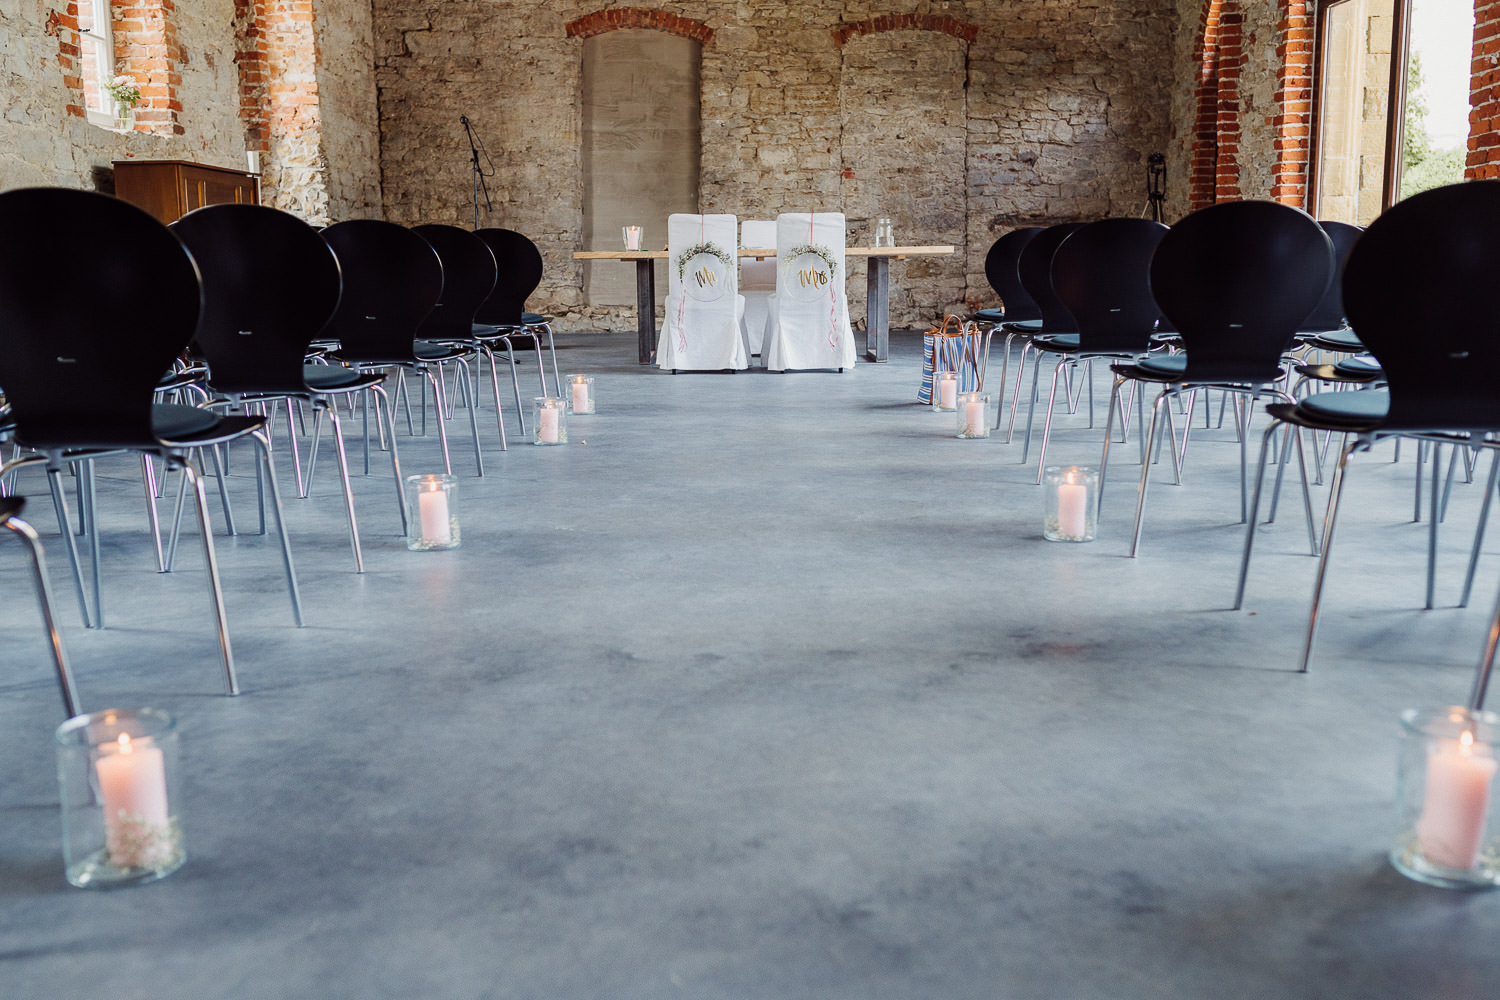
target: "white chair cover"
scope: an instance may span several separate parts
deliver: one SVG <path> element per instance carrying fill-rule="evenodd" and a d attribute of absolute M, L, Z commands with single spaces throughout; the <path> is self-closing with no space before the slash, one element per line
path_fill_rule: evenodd
<path fill-rule="evenodd" d="M 664 369 L 701 371 L 746 368 L 749 360 L 739 326 L 744 301 L 738 294 L 737 221 L 734 215 L 707 215 L 673 214 L 668 218 L 669 286 L 664 318 L 657 345 L 657 366 Z"/>
<path fill-rule="evenodd" d="M 848 315 L 846 295 L 845 216 L 841 213 L 783 213 L 777 218 L 777 291 L 772 300 L 772 328 L 763 351 L 763 362 L 770 371 L 818 369 L 853 369 L 857 352 Z"/>
<path fill-rule="evenodd" d="M 763 260 L 741 257 L 739 288 L 746 304 L 741 325 L 748 355 L 761 355 L 770 327 L 770 300 L 776 289 L 776 261 L 773 257 Z M 741 225 L 740 247 L 745 248 L 774 248 L 776 244 L 776 222 L 772 220 L 746 220 Z"/>

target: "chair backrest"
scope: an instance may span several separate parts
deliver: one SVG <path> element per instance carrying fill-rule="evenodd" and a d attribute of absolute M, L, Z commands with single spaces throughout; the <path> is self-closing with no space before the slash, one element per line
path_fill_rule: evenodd
<path fill-rule="evenodd" d="M 1216 204 L 1195 212 L 1174 225 L 1161 240 L 1150 266 L 1151 290 L 1158 304 L 1180 334 L 1188 357 L 1183 379 L 1188 382 L 1266 383 L 1276 378 L 1280 370 L 1281 358 L 1301 324 L 1323 294 L 1334 270 L 1331 240 L 1309 215 L 1292 207 L 1268 201 L 1239 201 Z"/>
<path fill-rule="evenodd" d="M 454 226 L 432 224 L 413 227 L 413 231 L 432 245 L 442 263 L 444 280 L 442 296 L 417 330 L 420 338 L 466 339 L 472 336 L 476 313 L 496 288 L 498 273 L 496 257 L 487 244 L 471 232 Z"/>
<path fill-rule="evenodd" d="M 740 258 L 739 291 L 771 292 L 775 290 L 777 263 L 773 257 L 763 260 Z M 740 246 L 746 248 L 774 248 L 776 244 L 776 224 L 774 220 L 747 220 L 741 223 Z"/>
<path fill-rule="evenodd" d="M 1322 298 L 1300 325 L 1300 331 L 1308 333 L 1341 329 L 1345 323 L 1341 276 L 1344 265 L 1353 246 L 1363 232 L 1363 227 L 1337 221 L 1323 220 L 1318 223 L 1332 242 L 1335 264 L 1334 276 Z"/>
<path fill-rule="evenodd" d="M 222 204 L 200 208 L 180 218 L 169 227 L 192 253 L 200 269 L 204 303 L 194 341 L 208 366 L 211 387 L 225 393 L 306 393 L 302 370 L 308 345 L 321 333 L 339 303 L 341 284 L 338 262 L 317 231 L 293 215 L 264 205 Z"/>
<path fill-rule="evenodd" d="M 677 301 L 684 295 L 702 307 L 722 308 L 731 312 L 735 311 L 738 286 L 738 224 L 735 216 L 726 214 L 673 214 L 668 217 L 669 275 L 669 297 Z"/>
<path fill-rule="evenodd" d="M 24 444 L 46 450 L 67 447 L 144 447 L 158 444 L 150 425 L 155 384 L 191 340 L 202 304 L 197 270 L 190 254 L 165 226 L 139 208 L 104 194 L 59 188 L 25 188 L 0 194 L 0 280 L 0 379 Z"/>
<path fill-rule="evenodd" d="M 1151 293 L 1149 279 L 1150 260 L 1168 227 L 1154 221 L 1138 218 L 1117 218 L 1097 221 L 1083 226 L 1066 239 L 1052 257 L 1051 281 L 1054 291 L 1075 320 L 1082 352 L 1145 352 L 1161 311 Z"/>
<path fill-rule="evenodd" d="M 503 326 L 521 326 L 527 298 L 535 291 L 543 274 L 543 258 L 536 245 L 527 237 L 519 232 L 496 228 L 477 229 L 474 234 L 490 248 L 497 262 L 498 275 L 494 290 L 481 305 L 474 318 L 479 323 Z"/>
<path fill-rule="evenodd" d="M 1076 333 L 1076 322 L 1053 289 L 1051 281 L 1051 265 L 1053 256 L 1059 247 L 1076 231 L 1082 227 L 1083 223 L 1066 223 L 1047 227 L 1033 237 L 1022 250 L 1018 262 L 1018 272 L 1021 285 L 1038 307 L 1042 322 L 1039 333 Z M 1007 310 L 1006 321 L 1013 321 Z"/>
<path fill-rule="evenodd" d="M 331 225 L 319 234 L 337 257 L 343 278 L 343 296 L 324 333 L 340 342 L 340 356 L 351 361 L 396 362 L 414 360 L 413 344 L 419 325 L 443 294 L 443 269 L 440 259 L 430 243 L 409 229 L 393 223 L 376 220 L 352 220 Z"/>
<path fill-rule="evenodd" d="M 1500 180 L 1466 182 L 1429 190 L 1399 202 L 1373 221 L 1352 250 L 1343 275 L 1343 298 L 1351 326 L 1382 367 L 1389 384 L 1390 406 L 1383 428 L 1401 430 L 1500 431 L 1500 315 L 1492 298 L 1493 281 L 1500 268 Z"/>
<path fill-rule="evenodd" d="M 1003 303 L 1005 320 L 1011 322 L 1030 321 L 1042 319 L 1041 309 L 1021 283 L 1018 264 L 1022 251 L 1043 230 L 1039 227 L 1025 227 L 1006 233 L 994 242 L 986 255 L 985 272 L 987 281 Z"/>

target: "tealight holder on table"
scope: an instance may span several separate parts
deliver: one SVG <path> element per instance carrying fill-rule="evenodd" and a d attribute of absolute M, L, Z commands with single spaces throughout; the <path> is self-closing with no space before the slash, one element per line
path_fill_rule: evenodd
<path fill-rule="evenodd" d="M 1099 480 L 1096 468 L 1081 466 L 1047 466 L 1044 475 L 1044 538 L 1050 541 L 1083 542 L 1094 540 L 1097 528 L 1096 513 Z"/>
<path fill-rule="evenodd" d="M 951 411 L 956 409 L 959 386 L 958 373 L 953 371 L 940 371 L 935 373 L 932 392 L 932 409 L 940 411 Z"/>
<path fill-rule="evenodd" d="M 560 445 L 568 443 L 566 422 L 567 400 L 557 397 L 545 396 L 534 398 L 533 443 L 537 445 Z"/>
<path fill-rule="evenodd" d="M 65 873 L 68 881 L 79 888 L 107 888 L 157 880 L 173 872 L 185 862 L 178 788 L 178 744 L 175 720 L 165 711 L 145 708 L 106 710 L 73 717 L 56 730 Z"/>
<path fill-rule="evenodd" d="M 570 411 L 574 414 L 595 414 L 595 405 L 593 387 L 594 378 L 581 374 L 569 375 L 567 382 L 569 394 L 568 401 Z"/>
<path fill-rule="evenodd" d="M 626 251 L 640 251 L 643 246 L 643 227 L 636 225 L 624 225 L 621 230 Z"/>
<path fill-rule="evenodd" d="M 986 417 L 989 400 L 989 395 L 978 391 L 959 393 L 956 406 L 957 424 L 957 437 L 962 439 L 985 438 L 991 434 Z"/>
<path fill-rule="evenodd" d="M 460 531 L 456 505 L 457 477 L 445 474 L 423 474 L 406 477 L 408 509 L 416 514 L 408 518 L 408 550 L 420 551 L 453 549 L 460 546 Z"/>
<path fill-rule="evenodd" d="M 1500 714 L 1454 706 L 1427 710 L 1407 710 L 1401 717 L 1397 791 L 1398 833 L 1389 858 L 1396 869 L 1414 880 L 1438 887 L 1466 889 L 1493 888 L 1500 884 L 1500 817 L 1497 813 L 1496 777 L 1500 764 L 1495 745 L 1500 736 Z"/>

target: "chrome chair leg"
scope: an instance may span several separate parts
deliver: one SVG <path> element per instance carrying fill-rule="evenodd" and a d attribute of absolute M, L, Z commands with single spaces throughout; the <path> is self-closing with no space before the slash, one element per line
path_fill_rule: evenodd
<path fill-rule="evenodd" d="M 1012 396 L 1006 440 L 1007 445 L 1012 442 L 1021 386 L 1024 381 L 1024 372 L 1027 354 L 1032 348 L 1029 340 L 1022 342 L 1020 355 L 1018 359 L 1016 384 Z"/>
<path fill-rule="evenodd" d="M 86 628 L 96 628 L 95 620 L 86 596 L 76 538 L 68 511 L 60 477 L 60 471 L 48 468 L 47 477 L 61 536 L 67 550 L 71 570 L 74 578 L 76 595 L 79 603 L 83 623 Z"/>
<path fill-rule="evenodd" d="M 1430 479 L 1431 502 L 1429 513 L 1429 538 L 1425 603 L 1423 608 L 1430 610 L 1434 608 L 1436 579 L 1435 567 L 1440 523 L 1439 501 L 1441 482 L 1440 470 L 1441 444 L 1433 441 L 1431 451 L 1431 461 Z"/>
<path fill-rule="evenodd" d="M 329 405 L 326 400 L 319 399 L 312 401 L 316 410 L 328 409 L 334 439 L 336 454 L 345 501 L 351 546 L 353 551 L 357 573 L 364 573 L 364 568 L 345 445 L 343 438 L 341 422 L 336 405 Z"/>
<path fill-rule="evenodd" d="M 1274 420 L 1264 433 L 1254 483 L 1253 496 L 1250 505 L 1240 568 L 1233 606 L 1233 610 L 1242 610 L 1256 528 L 1258 513 L 1261 500 L 1265 469 L 1271 439 L 1277 429 L 1277 425 Z"/>
<path fill-rule="evenodd" d="M 1323 590 L 1333 547 L 1334 533 L 1347 468 L 1351 454 L 1357 449 L 1367 449 L 1370 445 L 1365 439 L 1356 437 L 1346 443 L 1342 449 L 1334 471 L 1329 502 L 1322 534 L 1322 543 L 1304 647 L 1298 672 L 1304 673 L 1308 671 L 1315 640 Z"/>
<path fill-rule="evenodd" d="M 1125 379 L 1117 374 L 1113 380 L 1109 409 L 1108 407 L 1103 450 L 1100 463 L 1098 489 L 1098 497 L 1096 501 L 1096 510 L 1102 510 L 1102 499 L 1105 483 L 1112 436 L 1113 420 L 1116 408 L 1119 401 L 1119 391 Z M 1121 416 L 1122 424 L 1128 419 L 1122 410 Z"/>
<path fill-rule="evenodd" d="M 376 406 L 377 426 L 380 422 L 383 405 L 385 425 L 390 435 L 390 453 L 393 476 L 401 519 L 403 537 L 409 533 L 409 524 L 404 485 L 400 468 L 394 428 L 394 411 L 392 402 L 383 385 L 376 385 L 369 390 L 376 394 Z"/>
<path fill-rule="evenodd" d="M 166 567 L 161 535 L 161 527 L 155 502 L 156 488 L 156 478 L 150 454 L 143 452 L 140 455 L 147 513 L 159 573 L 166 573 Z"/>
<path fill-rule="evenodd" d="M 1496 450 L 1492 456 L 1492 466 L 1487 480 L 1485 496 L 1482 502 L 1479 514 L 1462 593 L 1458 606 L 1466 607 L 1469 601 L 1491 506 L 1500 476 L 1500 450 Z"/>
<path fill-rule="evenodd" d="M 1054 370 L 1043 434 L 1039 449 L 1039 460 L 1036 482 L 1037 486 L 1042 484 L 1046 453 L 1049 441 L 1059 373 L 1065 367 L 1073 367 L 1066 357 L 1060 357 Z M 1028 420 L 1028 444 L 1029 442 L 1032 418 L 1029 413 Z M 1040 369 L 1039 359 L 1036 371 Z"/>
<path fill-rule="evenodd" d="M 74 680 L 68 663 L 55 617 L 50 587 L 46 573 L 43 549 L 38 535 L 27 522 L 15 515 L 3 520 L 3 525 L 22 539 L 28 547 L 33 569 L 34 585 L 52 653 L 66 715 L 69 719 L 82 713 Z"/>
<path fill-rule="evenodd" d="M 195 505 L 203 546 L 206 567 L 209 578 L 210 599 L 215 617 L 224 668 L 227 694 L 232 696 L 240 694 L 234 665 L 232 649 L 228 633 L 226 613 L 215 554 L 206 493 L 199 473 L 185 457 L 174 456 L 184 475 L 184 484 L 191 484 L 194 493 Z"/>
<path fill-rule="evenodd" d="M 1467 707 L 1478 710 L 1483 708 L 1496 654 L 1497 647 L 1500 643 L 1500 595 L 1497 595 L 1496 603 L 1487 634 L 1485 643 L 1477 668 Z"/>
<path fill-rule="evenodd" d="M 1152 462 L 1148 460 L 1142 463 L 1142 471 L 1138 489 L 1137 508 L 1130 557 L 1137 558 L 1143 525 L 1143 514 Z M 1159 421 L 1160 412 L 1165 402 L 1169 402 L 1168 391 L 1164 389 L 1153 403 L 1150 427 L 1146 434 L 1147 441 L 1148 457 L 1153 443 L 1159 439 L 1160 430 L 1165 429 L 1165 424 Z"/>
<path fill-rule="evenodd" d="M 304 626 L 303 611 L 282 507 L 277 486 L 275 471 L 268 444 L 261 431 L 257 430 L 248 435 L 257 443 L 261 450 L 260 456 L 266 477 L 269 502 L 276 519 L 284 568 L 293 609 L 295 622 L 298 627 Z"/>

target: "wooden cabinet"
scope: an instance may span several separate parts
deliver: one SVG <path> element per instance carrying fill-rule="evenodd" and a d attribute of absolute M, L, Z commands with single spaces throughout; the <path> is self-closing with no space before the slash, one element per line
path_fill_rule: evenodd
<path fill-rule="evenodd" d="M 165 224 L 170 224 L 188 212 L 206 205 L 226 203 L 258 203 L 259 175 L 245 171 L 174 160 L 128 160 L 113 162 L 116 196 L 142 208 Z"/>

